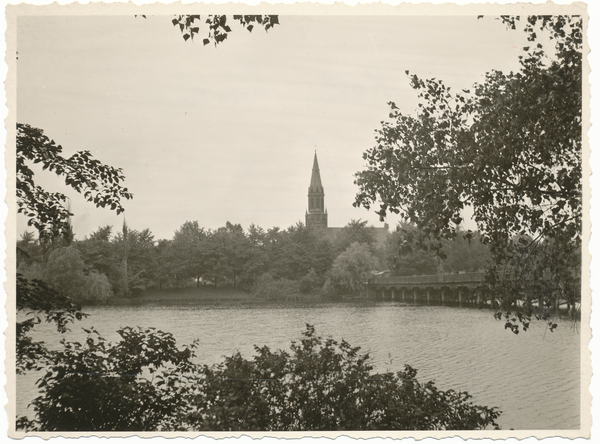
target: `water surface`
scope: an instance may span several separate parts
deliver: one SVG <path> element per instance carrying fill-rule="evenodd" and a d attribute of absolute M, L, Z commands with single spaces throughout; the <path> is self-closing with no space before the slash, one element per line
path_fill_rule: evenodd
<path fill-rule="evenodd" d="M 314 325 L 319 335 L 342 339 L 370 354 L 376 371 L 399 371 L 406 363 L 417 369 L 419 381 L 434 380 L 439 389 L 452 389 L 470 392 L 476 403 L 500 408 L 503 412 L 499 420 L 502 429 L 579 429 L 580 357 L 579 323 L 561 321 L 557 330 L 549 332 L 543 322 L 533 322 L 529 331 L 516 335 L 504 329 L 503 322 L 494 320 L 491 310 L 434 305 L 411 305 L 401 302 L 257 303 L 226 302 L 222 303 L 193 303 L 89 307 L 84 310 L 91 315 L 74 326 L 68 338 L 82 341 L 86 336 L 79 328 L 94 326 L 107 340 L 118 340 L 116 330 L 125 326 L 153 327 L 173 333 L 179 344 L 185 344 L 199 338 L 198 360 L 205 363 L 215 363 L 238 350 L 248 358 L 254 353 L 254 345 L 267 345 L 272 348 L 288 349 L 291 340 L 299 339 L 307 323 Z M 19 380 L 18 412 L 23 415 L 27 404 L 36 394 L 33 375 Z M 44 327 L 38 335 L 49 343 L 58 344 L 58 335 L 53 334 L 50 327 Z"/>

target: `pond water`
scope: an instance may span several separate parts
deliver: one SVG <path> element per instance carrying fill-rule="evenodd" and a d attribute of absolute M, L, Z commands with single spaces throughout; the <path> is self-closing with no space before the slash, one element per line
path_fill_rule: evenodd
<path fill-rule="evenodd" d="M 179 344 L 187 344 L 196 339 L 201 340 L 197 358 L 204 363 L 215 363 L 238 350 L 246 357 L 253 355 L 253 345 L 267 345 L 272 348 L 288 349 L 291 340 L 299 339 L 307 323 L 314 325 L 319 335 L 342 339 L 370 354 L 376 371 L 399 371 L 406 363 L 417 369 L 419 381 L 434 380 L 439 389 L 468 391 L 475 403 L 499 408 L 503 413 L 498 421 L 503 429 L 578 429 L 580 417 L 580 323 L 566 320 L 561 321 L 557 330 L 551 333 L 543 322 L 532 322 L 530 330 L 516 335 L 504 329 L 503 323 L 494 319 L 491 310 L 439 305 L 411 305 L 401 302 L 353 302 L 290 303 L 250 303 L 232 302 L 88 307 L 84 311 L 91 315 L 73 327 L 68 339 L 82 341 L 86 334 L 79 328 L 94 326 L 107 340 L 118 340 L 116 329 L 126 326 L 154 327 L 173 333 Z M 17 413 L 21 415 L 27 413 L 27 405 L 37 394 L 34 384 L 37 374 L 18 378 Z M 59 335 L 52 333 L 52 326 L 45 326 L 36 333 L 36 339 L 43 339 L 49 344 L 58 344 Z"/>

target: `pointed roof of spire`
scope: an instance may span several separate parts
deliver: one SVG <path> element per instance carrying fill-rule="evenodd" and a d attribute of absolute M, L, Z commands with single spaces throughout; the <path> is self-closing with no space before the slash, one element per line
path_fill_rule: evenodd
<path fill-rule="evenodd" d="M 316 151 L 315 150 L 314 160 L 313 164 L 311 180 L 310 184 L 310 188 L 315 189 L 322 189 L 323 187 L 321 181 L 319 168 Z"/>

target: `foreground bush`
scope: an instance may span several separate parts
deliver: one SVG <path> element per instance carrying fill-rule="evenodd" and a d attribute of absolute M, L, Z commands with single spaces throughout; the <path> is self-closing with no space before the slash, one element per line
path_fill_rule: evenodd
<path fill-rule="evenodd" d="M 92 330 L 86 344 L 64 343 L 64 349 L 54 355 L 53 364 L 37 384 L 42 394 L 32 402 L 37 416 L 32 420 L 20 418 L 17 426 L 31 430 L 58 431 L 104 431 L 201 430 L 224 431 L 232 430 L 293 431 L 330 430 L 459 430 L 498 427 L 495 421 L 500 413 L 497 409 L 473 405 L 467 392 L 439 391 L 432 382 L 422 384 L 416 380 L 417 371 L 408 366 L 398 373 L 373 374 L 368 355 L 346 343 L 319 337 L 309 325 L 300 341 L 292 343 L 290 351 L 272 351 L 267 347 L 256 347 L 256 355 L 249 361 L 237 353 L 212 367 L 193 363 L 193 346 L 178 349 L 172 336 L 158 331 L 127 328 L 119 331 L 123 340 L 116 344 L 108 343 Z"/>

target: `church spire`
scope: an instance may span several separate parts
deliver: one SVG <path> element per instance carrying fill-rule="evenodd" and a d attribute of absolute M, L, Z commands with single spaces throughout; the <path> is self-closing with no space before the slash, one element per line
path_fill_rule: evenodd
<path fill-rule="evenodd" d="M 327 215 L 324 204 L 324 189 L 322 185 L 316 151 L 315 152 L 310 185 L 308 189 L 308 211 L 306 214 L 306 226 L 309 228 L 327 228 Z"/>
<path fill-rule="evenodd" d="M 323 187 L 321 181 L 320 173 L 317 156 L 316 152 L 315 150 L 314 160 L 313 164 L 311 180 L 309 190 L 309 195 L 311 192 L 311 190 L 316 193 L 319 189 L 322 193 Z"/>

